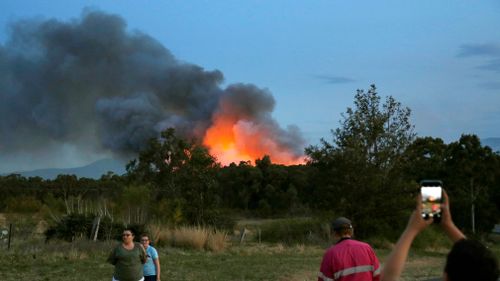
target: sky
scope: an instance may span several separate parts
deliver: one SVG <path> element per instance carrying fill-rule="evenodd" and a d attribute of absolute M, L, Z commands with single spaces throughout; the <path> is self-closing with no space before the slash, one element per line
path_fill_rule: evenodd
<path fill-rule="evenodd" d="M 270 118 L 283 128 L 292 125 L 300 131 L 303 141 L 302 145 L 317 144 L 321 138 L 331 139 L 330 130 L 337 128 L 344 112 L 352 106 L 357 89 L 367 89 L 374 83 L 382 97 L 390 95 L 412 110 L 412 122 L 418 135 L 442 138 L 446 142 L 457 141 L 462 134 L 476 134 L 481 138 L 500 137 L 500 2 L 492 0 L 478 1 L 388 1 L 280 1 L 233 0 L 207 1 L 125 1 L 1 0 L 0 5 L 0 49 L 5 46 L 11 54 L 17 50 L 7 48 L 13 33 L 13 22 L 55 20 L 66 23 L 79 22 L 87 11 L 97 11 L 122 18 L 128 32 L 146 34 L 161 44 L 176 60 L 201 67 L 207 73 L 220 72 L 223 77 L 221 89 L 239 83 L 251 84 L 272 95 L 275 101 Z M 0 143 L 0 172 L 7 172 L 43 168 L 79 166 L 110 155 L 106 149 L 89 154 L 70 141 L 60 144 L 60 151 L 49 150 L 32 153 L 29 149 L 12 151 L 9 145 Z M 4 105 L 0 110 L 9 111 Z"/>

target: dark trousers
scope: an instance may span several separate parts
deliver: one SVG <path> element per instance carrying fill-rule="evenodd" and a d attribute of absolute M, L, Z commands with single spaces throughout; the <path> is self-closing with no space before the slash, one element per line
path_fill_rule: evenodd
<path fill-rule="evenodd" d="M 144 281 L 156 281 L 157 277 L 156 275 L 152 275 L 148 276 L 144 276 Z"/>

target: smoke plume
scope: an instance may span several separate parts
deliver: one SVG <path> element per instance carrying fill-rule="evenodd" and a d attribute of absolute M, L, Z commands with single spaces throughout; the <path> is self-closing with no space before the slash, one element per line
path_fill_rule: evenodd
<path fill-rule="evenodd" d="M 204 139 L 215 125 L 222 120 L 232 126 L 227 129 L 251 139 L 235 139 L 237 149 L 258 150 L 273 157 L 273 148 L 278 154 L 289 154 L 294 159 L 301 157 L 304 141 L 296 127 L 282 129 L 271 116 L 275 101 L 269 92 L 249 84 L 237 84 L 222 88 L 223 74 L 219 71 L 208 71 L 199 66 L 178 61 L 161 43 L 144 33 L 127 31 L 126 23 L 121 17 L 97 11 L 85 11 L 80 18 L 67 23 L 56 20 L 30 20 L 14 22 L 10 27 L 10 36 L 4 45 L 0 45 L 0 113 L 0 151 L 3 158 L 19 154 L 45 155 L 62 146 L 75 146 L 83 153 L 107 153 L 129 157 L 142 149 L 149 138 L 157 137 L 162 130 L 171 127 L 184 136 Z"/>

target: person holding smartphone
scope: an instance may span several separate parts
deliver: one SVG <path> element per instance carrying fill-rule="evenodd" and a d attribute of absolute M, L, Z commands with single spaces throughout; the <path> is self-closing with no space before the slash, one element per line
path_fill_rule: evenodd
<path fill-rule="evenodd" d="M 444 202 L 441 206 L 441 216 L 439 224 L 446 234 L 454 243 L 454 244 L 447 256 L 446 264 L 444 269 L 443 280 L 448 281 L 463 281 L 467 280 L 496 281 L 499 276 L 499 272 L 498 261 L 492 252 L 479 242 L 466 239 L 465 235 L 457 228 L 452 219 L 448 195 L 443 189 L 442 194 L 444 198 Z M 434 219 L 422 217 L 422 195 L 419 194 L 415 211 L 411 215 L 406 228 L 388 257 L 384 265 L 381 275 L 381 281 L 394 281 L 399 280 L 411 245 L 416 236 L 431 224 L 433 223 Z"/>

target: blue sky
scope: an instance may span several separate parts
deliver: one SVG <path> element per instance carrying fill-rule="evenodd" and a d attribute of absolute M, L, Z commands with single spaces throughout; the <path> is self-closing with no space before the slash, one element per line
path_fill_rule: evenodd
<path fill-rule="evenodd" d="M 220 70 L 225 76 L 225 85 L 238 82 L 250 83 L 269 90 L 277 101 L 273 116 L 283 126 L 293 124 L 298 126 L 309 144 L 315 144 L 321 138 L 331 139 L 330 130 L 337 127 L 342 113 L 352 105 L 356 89 L 366 89 L 374 82 L 382 96 L 390 95 L 412 109 L 412 121 L 419 136 L 439 137 L 448 142 L 457 140 L 463 132 L 476 134 L 481 138 L 500 137 L 500 1 L 485 1 L 242 1 L 77 1 L 1 0 L 0 5 L 0 44 L 4 44 L 9 36 L 9 23 L 25 19 L 57 19 L 61 21 L 77 20 L 86 8 L 95 9 L 123 17 L 130 31 L 139 30 L 160 41 L 177 59 L 201 66 L 207 70 Z M 70 153 L 53 162 L 53 166 L 78 165 L 88 160 L 75 160 L 75 154 Z M 15 165 L 16 169 L 31 168 L 20 161 Z M 9 169 L 0 165 L 0 171 Z"/>

